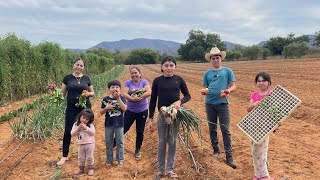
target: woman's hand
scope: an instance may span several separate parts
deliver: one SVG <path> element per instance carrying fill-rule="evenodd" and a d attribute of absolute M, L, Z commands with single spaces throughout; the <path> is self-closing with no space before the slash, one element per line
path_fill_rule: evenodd
<path fill-rule="evenodd" d="M 142 100 L 142 98 L 136 94 L 133 94 L 131 95 L 132 99 L 133 102 L 137 102 Z"/>

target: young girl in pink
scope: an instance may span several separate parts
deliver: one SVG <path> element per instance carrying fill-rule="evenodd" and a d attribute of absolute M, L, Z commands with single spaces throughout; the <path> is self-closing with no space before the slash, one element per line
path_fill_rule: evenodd
<path fill-rule="evenodd" d="M 269 135 L 268 137 L 258 144 L 252 142 L 252 152 L 254 168 L 255 176 L 252 180 L 274 180 L 274 178 L 269 176 L 269 173 L 267 167 L 267 155 L 268 149 Z M 269 88 L 271 84 L 271 79 L 269 74 L 265 72 L 261 71 L 256 75 L 255 80 L 255 84 L 258 86 L 259 90 L 254 92 L 250 95 L 250 102 L 248 107 L 247 110 L 249 112 L 260 104 L 260 102 L 272 91 Z"/>
<path fill-rule="evenodd" d="M 94 154 L 95 138 L 94 140 L 95 129 L 93 124 L 94 118 L 94 113 L 89 109 L 83 109 L 77 116 L 76 121 L 73 125 L 71 132 L 72 137 L 73 136 L 77 136 L 78 142 L 78 163 L 79 169 L 74 173 L 77 175 L 84 173 L 84 169 L 85 163 L 86 163 L 88 171 L 88 175 L 91 176 L 94 174 Z"/>

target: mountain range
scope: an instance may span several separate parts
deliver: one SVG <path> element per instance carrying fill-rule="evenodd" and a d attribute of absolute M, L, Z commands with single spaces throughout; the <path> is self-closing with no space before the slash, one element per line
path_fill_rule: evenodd
<path fill-rule="evenodd" d="M 133 49 L 140 48 L 150 48 L 154 50 L 159 51 L 162 55 L 162 53 L 171 54 L 176 54 L 181 45 L 181 43 L 173 41 L 169 41 L 157 39 L 136 38 L 138 39 L 135 39 L 129 40 L 123 39 L 119 41 L 104 41 L 88 49 L 98 48 L 106 49 L 111 51 L 114 52 L 117 50 L 121 51 L 121 52 L 125 51 L 129 51 Z M 245 47 L 247 47 L 243 45 L 234 43 L 226 41 L 223 41 L 226 46 L 227 50 L 231 50 L 235 48 L 236 46 Z M 308 35 L 308 36 L 310 40 L 307 44 L 311 46 L 314 42 L 315 36 L 313 35 Z M 87 50 L 87 49 L 68 49 L 75 52 L 83 52 Z M 266 41 L 261 41 L 261 42 L 257 44 L 257 46 L 262 47 L 265 45 Z"/>

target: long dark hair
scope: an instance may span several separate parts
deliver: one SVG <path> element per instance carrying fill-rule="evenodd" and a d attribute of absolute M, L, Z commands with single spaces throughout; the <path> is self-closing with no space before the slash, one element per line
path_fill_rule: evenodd
<path fill-rule="evenodd" d="M 77 61 L 81 61 L 79 60 L 83 61 L 85 67 L 86 63 L 82 58 L 78 58 L 74 60 L 72 64 L 73 66 Z"/>
<path fill-rule="evenodd" d="M 89 120 L 87 124 L 86 124 L 89 128 L 91 123 L 92 124 L 94 120 L 94 114 L 92 110 L 90 109 L 83 109 L 77 116 L 76 118 L 77 122 L 77 126 L 79 126 L 81 122 L 80 121 L 81 116 L 82 116 L 86 119 Z"/>
<path fill-rule="evenodd" d="M 263 71 L 261 71 L 256 75 L 255 79 L 255 83 L 257 83 L 259 77 L 261 76 L 264 80 L 269 82 L 269 85 L 271 85 L 271 80 L 270 76 L 267 72 Z"/>

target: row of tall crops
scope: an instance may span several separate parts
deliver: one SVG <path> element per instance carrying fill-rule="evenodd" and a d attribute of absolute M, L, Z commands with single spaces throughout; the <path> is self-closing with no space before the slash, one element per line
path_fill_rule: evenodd
<path fill-rule="evenodd" d="M 51 42 L 44 42 L 34 45 L 27 40 L 16 37 L 14 34 L 8 34 L 2 38 L 0 36 L 0 106 L 5 104 L 6 102 L 19 100 L 36 94 L 40 94 L 47 91 L 46 87 L 50 83 L 61 84 L 63 77 L 67 74 L 72 72 L 72 63 L 77 58 L 81 58 L 85 60 L 86 64 L 86 74 L 90 76 L 97 75 L 112 69 L 115 65 L 114 59 L 100 56 L 90 53 L 75 53 L 61 48 L 59 44 Z"/>
<path fill-rule="evenodd" d="M 19 139 L 32 139 L 33 141 L 37 141 L 46 139 L 52 136 L 56 132 L 61 131 L 64 127 L 64 119 L 65 115 L 66 101 L 62 94 L 61 89 L 54 89 L 50 94 L 43 97 L 41 103 L 36 103 L 34 109 L 31 111 L 24 109 L 18 113 L 17 117 L 9 121 L 9 123 L 13 132 L 13 137 Z M 101 74 L 97 75 L 91 77 L 96 95 L 99 99 L 99 95 L 106 87 L 106 83 L 111 80 L 116 79 L 123 73 L 124 69 L 124 65 L 115 67 L 111 70 Z"/>

